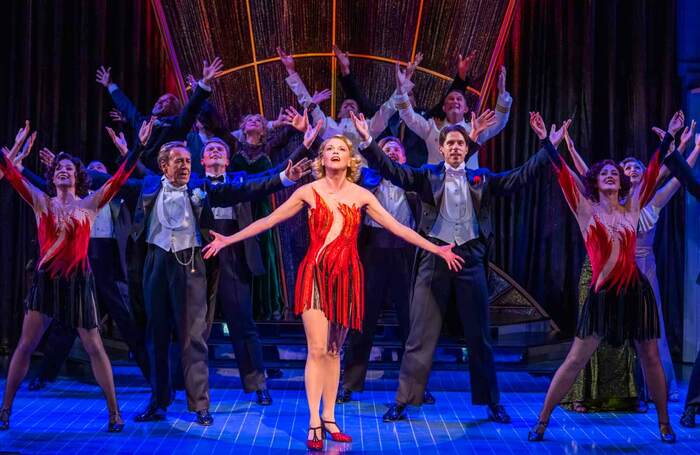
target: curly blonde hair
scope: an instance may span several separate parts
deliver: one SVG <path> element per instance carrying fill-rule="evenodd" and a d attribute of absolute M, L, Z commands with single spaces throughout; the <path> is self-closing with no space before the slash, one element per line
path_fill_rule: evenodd
<path fill-rule="evenodd" d="M 323 152 L 328 142 L 334 139 L 340 140 L 348 147 L 351 156 L 346 176 L 347 180 L 354 183 L 359 180 L 361 173 L 362 159 L 353 146 L 352 142 L 346 137 L 342 135 L 335 135 L 323 141 L 319 149 L 318 156 L 312 161 L 312 174 L 317 179 L 322 179 L 325 175 L 325 169 L 322 163 Z"/>

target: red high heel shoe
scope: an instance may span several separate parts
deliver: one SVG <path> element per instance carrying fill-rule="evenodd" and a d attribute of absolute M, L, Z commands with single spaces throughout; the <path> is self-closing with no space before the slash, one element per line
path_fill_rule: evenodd
<path fill-rule="evenodd" d="M 328 433 L 333 441 L 339 442 L 348 443 L 352 442 L 352 437 L 345 433 L 343 433 L 339 426 L 333 421 L 326 421 L 321 419 L 323 431 Z M 330 424 L 334 425 L 338 428 L 339 432 L 331 432 L 326 426 L 326 424 Z"/>
<path fill-rule="evenodd" d="M 323 425 L 318 427 L 309 427 L 309 431 L 313 431 L 313 439 L 308 439 L 308 432 L 307 435 L 307 439 L 306 444 L 308 449 L 315 451 L 319 451 L 323 450 L 323 442 L 324 436 Z M 321 438 L 319 439 L 316 432 L 317 430 L 321 430 Z"/>

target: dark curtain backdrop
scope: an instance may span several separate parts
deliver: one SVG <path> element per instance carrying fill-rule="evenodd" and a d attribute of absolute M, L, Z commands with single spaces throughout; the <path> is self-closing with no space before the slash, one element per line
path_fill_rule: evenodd
<path fill-rule="evenodd" d="M 509 72 L 508 87 L 515 99 L 509 125 L 490 147 L 492 155 L 483 159 L 497 170 L 517 166 L 538 149 L 538 140 L 527 124 L 529 110 L 540 110 L 548 125 L 575 115 L 571 131 L 578 150 L 589 163 L 610 157 L 619 160 L 631 154 L 647 162 L 659 141 L 650 129 L 654 124 L 665 128 L 672 112 L 680 108 L 679 83 L 676 76 L 675 49 L 675 2 L 590 0 L 521 0 L 504 58 Z M 554 176 L 541 180 L 514 198 L 501 201 L 494 215 L 498 231 L 494 260 L 530 291 L 562 328 L 571 333 L 575 326 L 577 281 L 585 251 L 578 227 L 563 199 Z M 662 214 L 656 237 L 658 269 L 669 339 L 673 352 L 679 352 L 682 342 L 683 198 L 677 195 Z M 562 143 L 559 151 L 566 155 L 566 145 Z"/>
<path fill-rule="evenodd" d="M 34 151 L 44 146 L 54 150 L 66 150 L 86 160 L 101 159 L 114 171 L 115 150 L 102 128 L 110 122 L 106 114 L 112 106 L 105 89 L 95 82 L 95 72 L 101 63 L 112 67 L 113 78 L 141 108 L 148 109 L 164 88 L 169 70 L 158 27 L 149 0 L 110 1 L 106 0 L 42 0 L 13 0 L 4 3 L 0 23 L 4 39 L 0 52 L 0 95 L 2 114 L 0 125 L 0 143 L 10 146 L 18 129 L 27 118 L 39 133 Z M 31 209 L 19 199 L 6 182 L 0 183 L 0 333 L 0 349 L 14 345 L 20 331 L 22 316 L 22 303 L 27 285 L 25 266 L 36 254 L 35 225 Z M 36 153 L 25 162 L 33 169 L 38 169 Z"/>
<path fill-rule="evenodd" d="M 650 132 L 651 125 L 664 126 L 671 113 L 680 106 L 675 72 L 675 1 L 521 0 L 504 59 L 509 71 L 508 87 L 515 99 L 508 128 L 489 146 L 490 154 L 481 160 L 495 169 L 508 169 L 521 163 L 537 149 L 537 142 L 528 125 L 528 110 L 540 109 L 547 122 L 559 122 L 576 112 L 572 132 L 580 152 L 590 162 L 612 156 L 618 160 L 631 153 L 647 161 L 656 141 Z M 168 69 L 149 1 L 122 1 L 15 1 L 6 6 L 0 23 L 7 37 L 0 53 L 0 100 L 4 100 L 0 140 L 9 145 L 22 121 L 28 117 L 40 132 L 37 145 L 69 150 L 87 159 L 100 158 L 111 162 L 114 154 L 102 131 L 110 104 L 102 88 L 94 82 L 95 68 L 104 62 L 112 66 L 114 79 L 146 110 L 165 86 Z M 529 290 L 565 330 L 571 331 L 575 320 L 576 283 L 584 252 L 579 230 L 564 203 L 555 180 L 547 176 L 511 199 L 500 201 L 495 216 L 498 230 L 493 259 Z M 0 346 L 11 345 L 18 337 L 26 282 L 24 266 L 35 253 L 35 230 L 31 214 L 4 182 L 0 184 Z M 682 203 L 678 196 L 663 213 L 657 235 L 657 257 L 671 349 L 678 351 L 682 334 Z M 457 52 L 453 49 L 445 49 L 445 56 Z M 35 168 L 35 157 L 27 162 Z"/>

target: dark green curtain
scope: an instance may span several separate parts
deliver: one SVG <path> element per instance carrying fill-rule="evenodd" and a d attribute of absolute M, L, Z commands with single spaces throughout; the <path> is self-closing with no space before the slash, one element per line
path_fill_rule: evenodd
<path fill-rule="evenodd" d="M 489 148 L 490 152 L 482 161 L 495 169 L 507 169 L 522 163 L 537 150 L 538 142 L 528 125 L 528 111 L 539 110 L 549 125 L 575 115 L 571 131 L 579 151 L 589 163 L 612 157 L 618 161 L 631 154 L 647 162 L 659 140 L 650 132 L 653 125 L 665 127 L 671 114 L 681 107 L 675 57 L 675 2 L 588 0 L 521 0 L 504 57 L 509 73 L 508 87 L 514 98 L 509 125 Z M 542 179 L 520 194 L 500 202 L 495 213 L 495 223 L 498 229 L 494 260 L 529 290 L 562 327 L 571 334 L 576 320 L 576 289 L 580 268 L 585 252 L 579 228 L 564 201 L 554 176 Z M 656 238 L 658 271 L 671 351 L 679 352 L 682 334 L 683 203 L 677 195 L 663 212 Z M 566 155 L 566 146 L 562 143 L 559 151 Z"/>
<path fill-rule="evenodd" d="M 104 132 L 104 126 L 109 124 L 107 113 L 112 106 L 106 91 L 95 82 L 95 70 L 102 64 L 112 67 L 113 78 L 140 107 L 148 109 L 166 85 L 169 70 L 158 27 L 149 0 L 112 1 L 104 0 L 13 0 L 4 3 L 0 23 L 3 39 L 0 55 L 0 95 L 2 114 L 0 125 L 0 143 L 10 146 L 19 127 L 28 119 L 39 133 L 34 150 L 44 146 L 54 150 L 66 150 L 86 160 L 101 159 L 114 170 L 115 149 Z M 31 209 L 19 199 L 6 182 L 0 181 L 0 320 L 0 350 L 5 350 L 18 339 L 22 318 L 22 303 L 28 284 L 28 275 L 24 267 L 36 256 L 35 224 Z M 31 168 L 38 169 L 36 154 L 25 161 Z"/>

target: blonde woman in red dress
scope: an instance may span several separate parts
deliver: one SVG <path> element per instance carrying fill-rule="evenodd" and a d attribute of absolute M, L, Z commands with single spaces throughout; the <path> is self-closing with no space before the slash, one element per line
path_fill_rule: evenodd
<path fill-rule="evenodd" d="M 310 246 L 298 269 L 295 291 L 295 314 L 301 314 L 306 335 L 308 352 L 305 370 L 305 385 L 310 414 L 310 423 L 306 445 L 313 450 L 321 450 L 326 431 L 334 441 L 351 442 L 352 438 L 341 431 L 335 422 L 334 411 L 340 372 L 340 350 L 349 329 L 361 330 L 364 310 L 363 281 L 363 270 L 357 250 L 357 237 L 363 210 L 385 228 L 406 241 L 442 257 L 454 271 L 461 268 L 461 259 L 450 251 L 453 245 L 437 246 L 395 220 L 380 204 L 371 192 L 356 184 L 360 174 L 361 159 L 348 138 L 338 135 L 328 139 L 321 144 L 319 154 L 313 165 L 316 180 L 297 189 L 289 199 L 268 216 L 253 223 L 243 230 L 229 237 L 212 232 L 215 240 L 204 248 L 206 258 L 216 255 L 220 249 L 263 232 L 288 219 L 307 206 L 310 237 Z M 309 127 L 306 136 L 319 134 L 320 123 L 313 127 Z M 367 132 L 367 124 L 362 117 L 356 124 Z M 321 401 L 324 407 L 319 417 Z"/>

